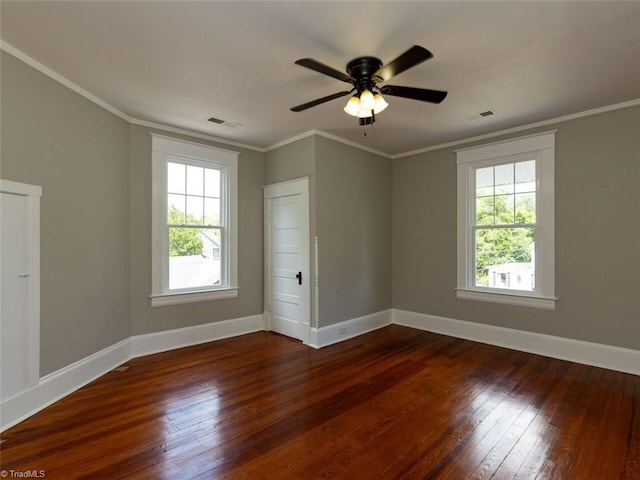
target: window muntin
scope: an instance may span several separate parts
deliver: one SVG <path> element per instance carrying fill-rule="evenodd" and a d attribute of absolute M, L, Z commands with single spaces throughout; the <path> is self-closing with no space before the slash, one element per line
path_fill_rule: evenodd
<path fill-rule="evenodd" d="M 153 135 L 153 233 L 152 256 L 152 306 L 157 306 L 237 296 L 237 153 L 160 136 Z"/>

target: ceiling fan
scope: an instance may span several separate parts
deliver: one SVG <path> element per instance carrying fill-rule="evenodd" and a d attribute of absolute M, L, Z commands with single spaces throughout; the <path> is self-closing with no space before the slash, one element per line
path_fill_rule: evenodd
<path fill-rule="evenodd" d="M 351 84 L 353 88 L 332 94 L 291 108 L 295 113 L 353 93 L 344 109 L 347 114 L 358 117 L 360 125 L 369 125 L 374 123 L 376 115 L 386 108 L 389 104 L 383 99 L 382 94 L 439 104 L 446 98 L 448 92 L 442 91 L 411 87 L 391 85 L 378 86 L 383 82 L 433 57 L 432 53 L 423 47 L 415 45 L 384 66 L 380 59 L 370 56 L 357 57 L 349 62 L 346 66 L 346 74 L 310 58 L 305 58 L 295 61 L 296 64 L 342 81 Z"/>

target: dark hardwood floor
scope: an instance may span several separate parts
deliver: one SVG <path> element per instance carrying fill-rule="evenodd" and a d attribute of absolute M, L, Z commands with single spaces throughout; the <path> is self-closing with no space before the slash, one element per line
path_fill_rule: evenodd
<path fill-rule="evenodd" d="M 316 479 L 509 479 L 640 480 L 640 377 L 485 345 L 397 326 L 392 326 L 318 351 L 281 336 L 263 332 L 131 360 L 123 371 L 113 371 L 2 434 L 0 468 L 8 472 L 42 471 L 50 479 Z"/>

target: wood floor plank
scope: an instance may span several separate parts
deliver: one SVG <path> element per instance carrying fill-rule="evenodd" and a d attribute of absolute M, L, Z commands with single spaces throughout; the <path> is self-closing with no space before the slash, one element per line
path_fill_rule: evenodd
<path fill-rule="evenodd" d="M 130 360 L 124 369 L 116 369 L 1 435 L 0 469 L 18 472 L 43 470 L 50 479 L 315 479 L 503 479 L 638 480 L 640 476 L 640 377 L 462 340 L 393 325 L 317 351 L 283 336 L 262 332 Z"/>
<path fill-rule="evenodd" d="M 385 468 L 392 467 L 397 469 L 406 456 L 406 450 L 411 448 L 418 439 L 424 442 L 437 426 L 441 416 L 437 410 L 439 392 L 424 388 L 431 383 L 432 373 L 424 370 L 397 385 L 392 389 L 377 396 L 352 409 L 336 421 L 324 424 L 322 428 L 330 428 L 333 433 L 329 439 L 325 432 L 316 432 L 317 438 L 307 438 L 314 447 L 313 453 L 317 460 L 309 464 L 297 462 L 297 468 L 291 471 L 291 478 L 305 478 L 312 472 L 321 472 L 329 466 L 325 459 L 328 455 L 332 460 L 330 467 L 332 471 L 337 469 L 345 476 L 349 476 L 351 469 L 360 476 L 366 468 L 374 468 L 378 474 L 392 474 Z M 446 389 L 459 378 L 469 374 L 461 369 L 454 375 L 442 365 L 438 368 L 448 379 L 438 384 Z M 466 391 L 455 389 L 460 401 L 464 398 Z M 371 421 L 377 418 L 387 418 L 384 422 Z M 406 425 L 412 425 L 416 428 L 408 430 Z M 373 466 L 377 462 L 382 462 L 382 466 Z M 323 443 L 322 437 L 327 438 Z M 327 475 L 333 474 L 328 470 Z M 283 455 L 287 455 L 283 448 Z M 428 423 L 425 419 L 431 419 Z"/>

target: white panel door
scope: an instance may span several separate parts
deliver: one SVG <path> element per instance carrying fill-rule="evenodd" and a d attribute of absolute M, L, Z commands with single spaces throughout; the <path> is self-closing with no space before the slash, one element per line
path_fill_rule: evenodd
<path fill-rule="evenodd" d="M 1 193 L 0 204 L 0 218 L 1 222 L 0 237 L 0 266 L 1 273 L 0 294 L 0 400 L 5 400 L 27 389 L 30 383 L 30 355 L 29 306 L 29 284 L 30 280 L 29 263 L 29 216 L 28 197 L 7 193 Z"/>
<path fill-rule="evenodd" d="M 309 178 L 302 178 L 270 185 L 264 187 L 265 213 L 265 312 L 267 320 L 267 329 L 309 343 L 311 334 L 311 286 L 309 240 L 310 229 L 309 212 Z"/>
<path fill-rule="evenodd" d="M 302 194 L 270 199 L 271 217 L 270 227 L 271 249 L 271 318 L 272 322 L 271 327 L 273 331 L 298 339 L 304 339 L 303 330 L 304 326 L 301 309 L 302 297 L 302 284 L 308 282 L 305 274 L 301 254 L 302 235 L 301 228 L 301 220 L 303 204 Z"/>

